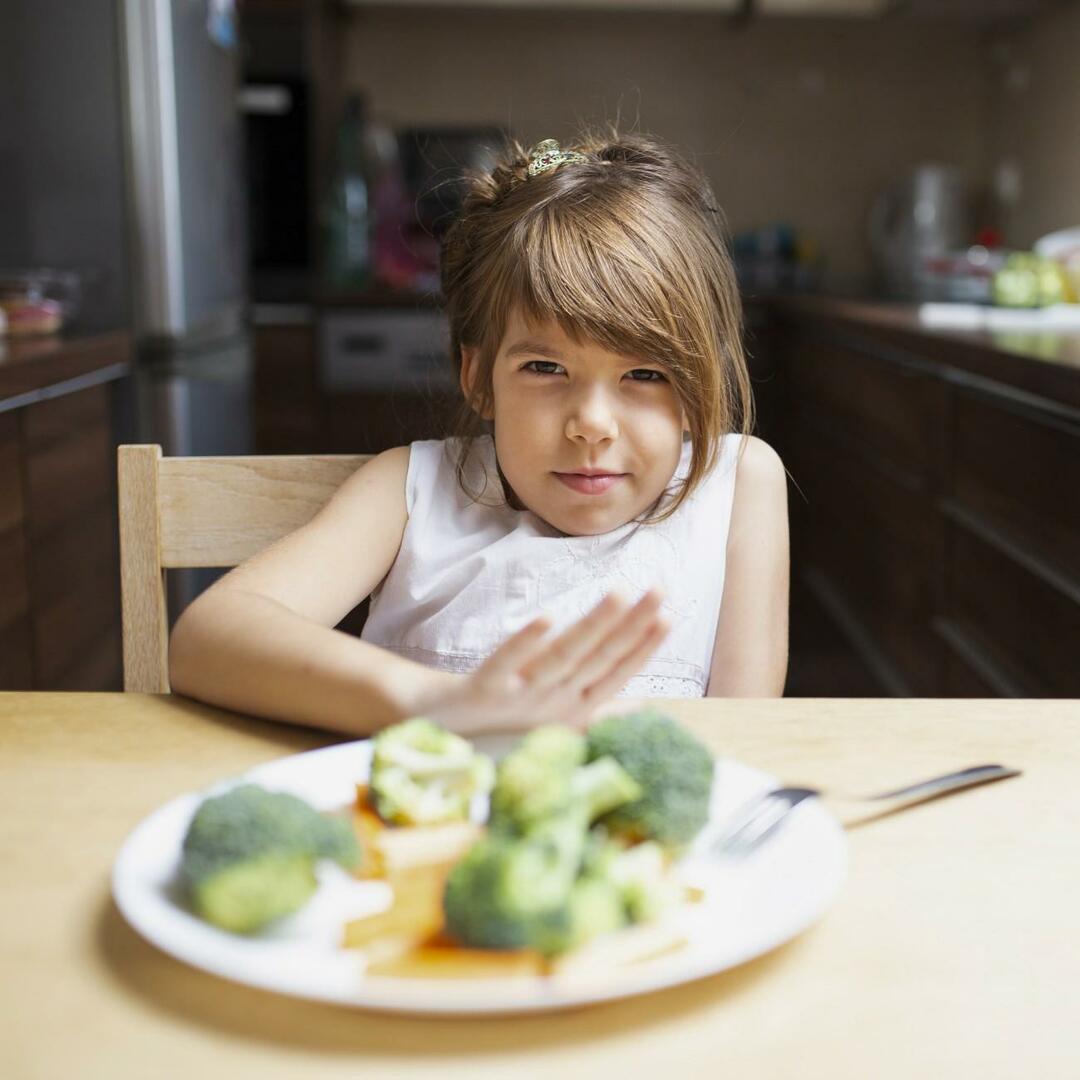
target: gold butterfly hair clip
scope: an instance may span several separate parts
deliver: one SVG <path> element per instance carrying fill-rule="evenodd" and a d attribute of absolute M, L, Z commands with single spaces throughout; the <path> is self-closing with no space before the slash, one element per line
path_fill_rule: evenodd
<path fill-rule="evenodd" d="M 545 139 L 535 145 L 528 155 L 527 176 L 531 178 L 547 172 L 562 164 L 574 162 L 584 162 L 588 160 L 585 154 L 575 151 L 563 151 L 556 139 Z"/>

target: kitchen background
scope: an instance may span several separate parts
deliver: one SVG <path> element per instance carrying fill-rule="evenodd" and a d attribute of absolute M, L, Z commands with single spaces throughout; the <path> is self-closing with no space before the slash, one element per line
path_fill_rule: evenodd
<path fill-rule="evenodd" d="M 8 327 L 0 349 L 0 687 L 117 688 L 121 680 L 114 476 L 117 443 L 149 440 L 173 454 L 364 452 L 439 433 L 456 402 L 436 299 L 436 236 L 455 202 L 454 176 L 505 131 L 528 143 L 614 119 L 661 135 L 700 162 L 725 209 L 742 280 L 761 434 L 779 448 L 792 475 L 793 578 L 790 695 L 1076 695 L 1080 620 L 1080 239 L 1080 169 L 1080 6 L 1048 0 L 702 0 L 692 3 L 434 4 L 269 0 L 7 0 L 0 16 L 0 296 Z M 170 574 L 173 616 L 215 573 Z M 342 625 L 355 633 L 362 608 Z"/>

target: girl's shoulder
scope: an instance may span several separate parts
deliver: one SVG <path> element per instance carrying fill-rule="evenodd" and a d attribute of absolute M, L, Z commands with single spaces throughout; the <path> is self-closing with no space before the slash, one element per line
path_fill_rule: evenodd
<path fill-rule="evenodd" d="M 746 544 L 759 543 L 763 534 L 787 530 L 787 472 L 779 455 L 766 441 L 753 436 L 747 436 L 738 454 L 731 519 L 732 538 L 737 542 L 741 536 Z"/>
<path fill-rule="evenodd" d="M 742 485 L 756 488 L 764 486 L 773 489 L 780 487 L 786 489 L 786 470 L 780 457 L 772 446 L 760 438 L 752 435 L 744 438 L 737 434 L 731 434 L 725 437 L 725 445 L 729 439 L 734 442 L 737 465 L 736 476 L 736 487 Z"/>
<path fill-rule="evenodd" d="M 786 498 L 786 473 L 780 457 L 768 443 L 757 437 L 730 431 L 721 437 L 713 464 L 691 496 L 691 501 L 701 507 L 720 507 L 725 516 L 735 507 L 763 498 L 775 501 L 779 492 Z M 689 466 L 689 458 L 685 455 L 679 471 L 684 475 Z"/>

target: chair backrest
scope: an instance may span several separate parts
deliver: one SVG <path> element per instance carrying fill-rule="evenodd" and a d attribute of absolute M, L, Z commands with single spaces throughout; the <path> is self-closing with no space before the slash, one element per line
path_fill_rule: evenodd
<path fill-rule="evenodd" d="M 232 567 L 312 519 L 338 488 L 370 456 L 360 455 L 234 456 L 224 457 L 164 457 L 160 445 L 121 445 L 118 450 L 118 477 L 124 690 L 138 692 L 168 692 L 168 618 L 165 584 L 165 570 L 200 567 Z"/>

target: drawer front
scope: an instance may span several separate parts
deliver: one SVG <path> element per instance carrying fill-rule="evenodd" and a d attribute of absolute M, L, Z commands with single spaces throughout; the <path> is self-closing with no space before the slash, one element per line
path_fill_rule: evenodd
<path fill-rule="evenodd" d="M 931 694 L 936 691 L 940 649 L 930 629 L 935 600 L 935 539 L 927 495 L 900 484 L 889 474 L 833 445 L 820 431 L 796 423 L 792 427 L 793 452 L 789 464 L 794 481 L 803 490 L 792 494 L 793 566 L 799 571 L 810 566 L 822 574 L 871 636 L 877 649 L 887 657 L 917 694 Z"/>
<path fill-rule="evenodd" d="M 958 389 L 954 403 L 955 433 L 951 490 L 953 501 L 1008 533 L 1037 556 L 1056 565 L 1080 584 L 1080 428 L 1049 416 L 1017 412 L 1004 401 Z"/>
<path fill-rule="evenodd" d="M 944 696 L 955 698 L 995 698 L 1000 696 L 997 690 L 976 671 L 965 659 L 954 652 L 948 650 L 945 665 L 945 689 Z"/>
<path fill-rule="evenodd" d="M 118 691 L 123 689 L 121 637 L 119 627 L 114 627 L 108 631 L 100 634 L 90 641 L 72 665 L 55 677 L 51 688 L 60 691 Z"/>
<path fill-rule="evenodd" d="M 23 419 L 23 435 L 27 452 L 32 454 L 54 443 L 69 441 L 81 432 L 108 425 L 111 416 L 109 387 L 102 385 L 64 395 L 31 405 L 21 411 Z"/>
<path fill-rule="evenodd" d="M 112 503 L 114 483 L 113 437 L 107 417 L 100 418 L 91 425 L 74 429 L 67 438 L 56 441 L 38 441 L 36 447 L 28 446 L 26 460 L 27 521 L 29 534 L 33 537 L 45 535 L 87 508 L 100 503 Z"/>
<path fill-rule="evenodd" d="M 29 608 L 29 595 L 27 584 L 26 557 L 23 533 L 20 525 L 0 533 L 0 629 L 7 627 L 26 614 Z"/>
<path fill-rule="evenodd" d="M 942 390 L 931 377 L 876 358 L 842 345 L 809 338 L 788 346 L 787 381 L 789 404 L 794 412 L 814 416 L 860 446 L 880 455 L 885 461 L 913 473 L 919 479 L 925 478 L 935 459 L 941 435 L 937 420 Z"/>
<path fill-rule="evenodd" d="M 0 534 L 21 524 L 24 517 L 24 505 L 18 418 L 16 411 L 0 413 Z"/>
<path fill-rule="evenodd" d="M 986 540 L 956 523 L 950 523 L 951 618 L 978 640 L 986 643 L 989 654 L 1000 660 L 1003 669 L 1019 674 L 1024 690 L 1034 696 L 1080 696 L 1080 665 L 1077 661 L 1080 638 L 1080 604 L 1070 592 L 1044 580 Z"/>
<path fill-rule="evenodd" d="M 374 393 L 363 394 L 349 393 L 332 395 L 328 403 L 328 427 L 331 453 L 358 453 L 373 454 L 417 440 L 444 437 L 458 411 L 457 397 L 435 395 Z"/>
<path fill-rule="evenodd" d="M 314 328 L 310 326 L 276 327 L 257 327 L 253 332 L 253 352 L 255 368 L 254 390 L 256 401 L 265 400 L 313 401 L 317 394 Z"/>
<path fill-rule="evenodd" d="M 33 543 L 28 556 L 30 587 L 36 606 L 49 605 L 87 581 L 98 582 L 103 589 L 111 585 L 119 589 L 118 527 L 113 505 L 101 503 Z"/>
<path fill-rule="evenodd" d="M 0 626 L 0 690 L 31 690 L 37 688 L 34 681 L 30 623 L 28 618 L 24 616 L 5 626 Z"/>
<path fill-rule="evenodd" d="M 118 591 L 113 581 L 83 580 L 78 586 L 48 603 L 34 606 L 32 621 L 38 688 L 45 690 L 64 689 L 63 681 L 70 671 L 84 663 L 97 646 L 101 638 L 115 632 L 120 624 Z"/>

